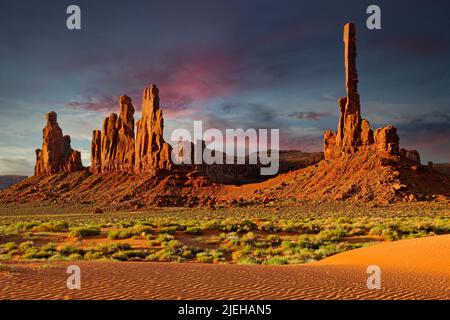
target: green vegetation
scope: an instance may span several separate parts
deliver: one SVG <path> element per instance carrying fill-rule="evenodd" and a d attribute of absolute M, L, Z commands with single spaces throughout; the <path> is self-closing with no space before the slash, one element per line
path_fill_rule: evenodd
<path fill-rule="evenodd" d="M 450 233 L 450 212 L 448 208 L 431 205 L 423 206 L 418 204 L 414 207 L 402 206 L 365 208 L 356 206 L 336 207 L 307 206 L 299 208 L 281 207 L 275 212 L 270 208 L 234 208 L 210 211 L 203 209 L 163 209 L 158 211 L 133 213 L 113 213 L 102 215 L 83 214 L 15 215 L 0 215 L 0 260 L 71 260 L 152 261 L 216 263 L 257 264 L 281 265 L 302 263 L 322 259 L 335 254 L 382 241 L 392 241 L 416 237 L 423 237 Z M 106 243 L 97 246 L 102 240 Z M 126 238 L 129 243 L 122 243 Z"/>
<path fill-rule="evenodd" d="M 99 235 L 100 234 L 100 230 L 98 228 L 94 227 L 79 227 L 77 228 L 73 228 L 70 232 L 70 236 L 78 238 L 82 238 Z"/>

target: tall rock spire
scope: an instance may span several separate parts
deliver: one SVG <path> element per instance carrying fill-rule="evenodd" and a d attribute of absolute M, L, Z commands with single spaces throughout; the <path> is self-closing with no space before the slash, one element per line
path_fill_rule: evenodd
<path fill-rule="evenodd" d="M 134 117 L 135 110 L 129 97 L 125 95 L 120 97 L 120 115 L 113 113 L 103 121 L 102 131 L 94 130 L 91 145 L 91 171 L 95 173 L 105 172 L 124 171 L 132 172 L 134 168 L 135 156 Z"/>
<path fill-rule="evenodd" d="M 339 100 L 339 104 L 341 113 L 337 136 L 336 143 L 344 152 L 354 152 L 361 143 L 360 138 L 361 124 L 360 101 L 358 90 L 358 74 L 356 66 L 356 29 L 354 23 L 349 23 L 344 26 L 344 38 L 343 38 L 345 50 L 345 64 L 346 86 L 346 97 L 344 97 Z"/>
<path fill-rule="evenodd" d="M 80 152 L 72 149 L 70 135 L 63 136 L 62 131 L 57 122 L 57 115 L 54 111 L 47 113 L 46 118 L 47 122 L 45 127 L 43 130 L 43 140 L 42 149 L 36 149 L 36 158 L 35 175 L 50 175 L 65 172 L 71 173 L 72 172 L 83 170 Z"/>
<path fill-rule="evenodd" d="M 142 119 L 137 122 L 136 148 L 135 157 L 136 155 L 135 168 L 135 172 L 146 172 L 154 174 L 161 170 L 168 170 L 172 168 L 171 155 L 171 146 L 165 142 L 163 137 L 164 123 L 163 115 L 160 107 L 159 90 L 154 83 L 150 88 L 145 89 L 143 94 L 142 111 Z"/>
<path fill-rule="evenodd" d="M 399 141 L 396 128 L 392 126 L 385 127 L 380 129 L 374 134 L 367 119 L 362 119 L 361 114 L 360 98 L 358 91 L 358 74 L 356 64 L 357 51 L 356 48 L 356 29 L 354 23 L 347 23 L 344 27 L 343 38 L 345 53 L 346 96 L 339 99 L 338 103 L 340 110 L 340 116 L 337 133 L 327 129 L 324 136 L 324 155 L 325 159 L 330 159 L 337 158 L 346 154 L 353 154 L 358 151 L 363 149 L 372 150 L 376 152 L 392 155 L 397 155 L 399 151 L 398 145 Z"/>

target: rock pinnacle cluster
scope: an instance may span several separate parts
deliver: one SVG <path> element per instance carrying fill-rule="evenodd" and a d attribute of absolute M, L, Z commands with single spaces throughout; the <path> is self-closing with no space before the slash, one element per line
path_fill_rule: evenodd
<path fill-rule="evenodd" d="M 344 155 L 349 155 L 354 154 L 359 151 L 373 151 L 382 155 L 395 156 L 404 156 L 416 161 L 420 162 L 420 158 L 417 151 L 406 151 L 400 153 L 399 144 L 399 138 L 396 127 L 392 125 L 377 129 L 374 133 L 368 120 L 362 118 L 361 113 L 360 97 L 358 91 L 358 74 L 356 64 L 357 51 L 356 48 L 356 26 L 352 23 L 347 23 L 344 27 L 344 34 L 343 39 L 345 51 L 345 56 L 346 96 L 339 99 L 338 103 L 340 110 L 340 116 L 337 133 L 327 129 L 324 135 L 324 156 L 326 160 L 338 158 Z"/>

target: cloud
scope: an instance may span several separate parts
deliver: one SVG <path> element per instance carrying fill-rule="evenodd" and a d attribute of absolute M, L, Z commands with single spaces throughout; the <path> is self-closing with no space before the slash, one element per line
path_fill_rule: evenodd
<path fill-rule="evenodd" d="M 450 41 L 444 39 L 440 39 L 427 36 L 428 37 L 408 36 L 396 36 L 388 39 L 378 44 L 379 46 L 401 51 L 420 56 L 430 56 L 440 54 L 447 51 L 450 47 Z"/>
<path fill-rule="evenodd" d="M 423 160 L 434 160 L 437 162 L 450 162 L 450 113 L 447 113 L 439 111 L 433 111 L 417 115 L 398 117 L 399 122 L 398 124 L 399 134 L 401 138 L 401 145 L 409 149 L 417 149 L 421 152 Z"/>
<path fill-rule="evenodd" d="M 0 158 L 0 175 L 24 175 L 29 176 L 33 174 L 34 170 L 34 169 L 33 165 L 23 158 Z"/>
<path fill-rule="evenodd" d="M 67 107 L 73 109 L 84 109 L 89 111 L 104 112 L 110 112 L 118 109 L 119 98 L 115 96 L 94 96 L 92 97 L 88 97 L 84 99 L 76 100 L 72 100 L 64 104 Z"/>
<path fill-rule="evenodd" d="M 289 114 L 289 117 L 292 117 L 298 119 L 306 120 L 310 120 L 317 121 L 321 119 L 333 115 L 329 112 L 297 112 Z"/>

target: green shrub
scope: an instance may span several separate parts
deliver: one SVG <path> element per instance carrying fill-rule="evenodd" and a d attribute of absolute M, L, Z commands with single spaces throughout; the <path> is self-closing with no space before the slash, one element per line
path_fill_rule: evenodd
<path fill-rule="evenodd" d="M 105 256 L 103 252 L 95 251 L 89 251 L 84 255 L 84 259 L 87 260 L 95 260 L 104 259 L 105 257 Z"/>
<path fill-rule="evenodd" d="M 199 252 L 201 253 L 197 253 L 196 258 L 198 262 L 203 263 L 212 263 L 214 259 L 214 258 L 210 253 L 206 252 Z"/>
<path fill-rule="evenodd" d="M 192 234 L 194 235 L 198 235 L 202 233 L 203 232 L 202 228 L 201 228 L 197 226 L 193 226 L 191 227 L 187 227 L 186 229 L 186 233 Z"/>
<path fill-rule="evenodd" d="M 74 253 L 68 256 L 68 260 L 74 261 L 78 261 L 83 260 L 83 256 L 82 255 L 77 253 Z"/>
<path fill-rule="evenodd" d="M 73 254 L 75 254 L 84 255 L 85 251 L 83 249 L 70 245 L 66 245 L 66 246 L 60 249 L 59 252 L 62 256 L 64 256 L 68 257 Z"/>
<path fill-rule="evenodd" d="M 1 246 L 0 253 L 8 253 L 18 248 L 17 244 L 14 242 L 9 242 L 2 245 Z"/>
<path fill-rule="evenodd" d="M 33 231 L 38 232 L 64 232 L 68 230 L 69 226 L 68 222 L 62 221 L 50 221 L 39 225 L 33 228 Z"/>
<path fill-rule="evenodd" d="M 260 227 L 260 229 L 268 233 L 272 233 L 279 232 L 280 230 L 278 227 L 277 228 L 273 222 L 274 221 L 265 221 Z"/>
<path fill-rule="evenodd" d="M 142 259 L 146 258 L 146 254 L 144 251 L 138 250 L 129 250 L 125 251 L 120 251 L 116 253 L 114 253 L 111 257 L 112 259 L 120 261 L 127 261 L 131 259 Z"/>
<path fill-rule="evenodd" d="M 70 236 L 75 237 L 80 239 L 86 237 L 95 236 L 100 234 L 100 230 L 98 228 L 94 227 L 80 227 L 76 228 L 73 228 L 70 233 Z"/>
<path fill-rule="evenodd" d="M 289 263 L 289 262 L 286 258 L 278 257 L 274 256 L 276 257 L 270 257 L 263 261 L 263 264 L 270 265 L 284 265 Z"/>
<path fill-rule="evenodd" d="M 259 261 L 251 257 L 245 257 L 241 259 L 238 262 L 238 264 L 248 265 L 252 265 L 259 264 Z"/>
<path fill-rule="evenodd" d="M 19 250 L 23 252 L 24 252 L 30 248 L 34 247 L 34 242 L 32 241 L 26 241 L 19 244 Z"/>
<path fill-rule="evenodd" d="M 241 237 L 241 242 L 246 243 L 251 243 L 255 241 L 256 237 L 256 235 L 252 232 L 251 231 L 245 234 L 245 235 Z"/>
<path fill-rule="evenodd" d="M 167 227 L 163 227 L 159 229 L 159 233 L 164 234 L 174 234 L 178 231 L 179 231 L 180 228 L 177 226 L 171 226 Z"/>
<path fill-rule="evenodd" d="M 90 251 L 97 251 L 102 253 L 106 256 L 109 256 L 117 252 L 122 251 L 126 251 L 131 250 L 131 245 L 127 243 L 116 243 L 112 244 L 103 244 L 98 246 L 93 250 Z"/>
<path fill-rule="evenodd" d="M 274 234 L 276 235 L 268 235 L 266 238 L 267 241 L 270 245 L 275 246 L 279 246 L 281 244 L 281 240 L 279 236 L 279 235 Z"/>
<path fill-rule="evenodd" d="M 108 236 L 108 238 L 116 240 L 119 239 L 127 239 L 132 237 L 135 235 L 128 229 L 124 229 L 122 230 L 113 230 L 109 231 Z"/>

